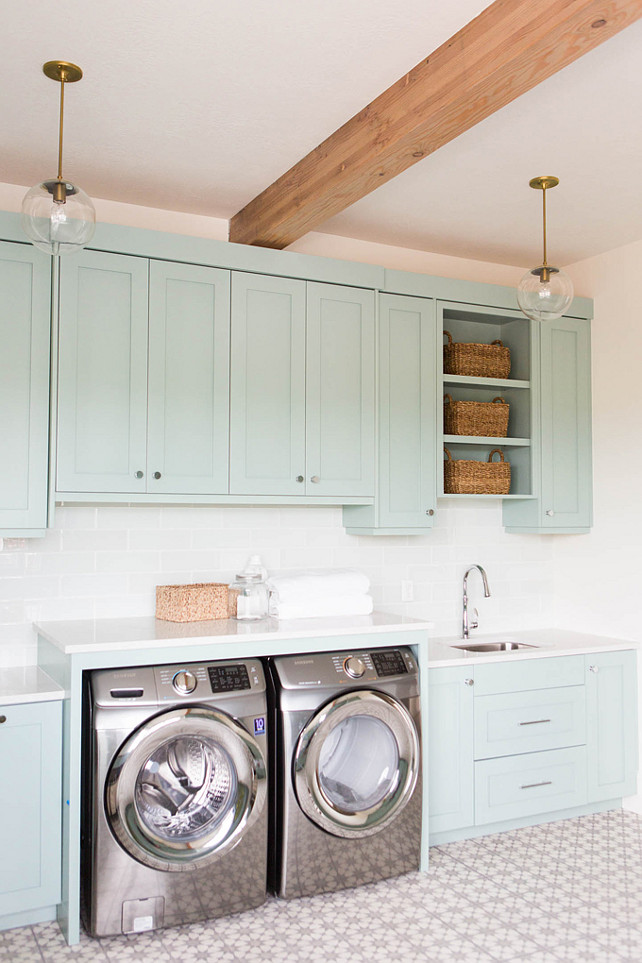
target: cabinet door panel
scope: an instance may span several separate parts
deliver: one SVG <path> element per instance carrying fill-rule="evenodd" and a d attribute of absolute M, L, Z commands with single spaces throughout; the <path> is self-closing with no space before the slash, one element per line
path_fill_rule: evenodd
<path fill-rule="evenodd" d="M 309 495 L 374 496 L 374 450 L 375 322 L 374 292 L 327 284 L 309 283 L 307 293 L 307 422 L 306 459 L 307 471 L 306 490 Z"/>
<path fill-rule="evenodd" d="M 591 468 L 590 341 L 588 322 L 565 318 L 550 325 L 541 325 L 542 473 L 542 521 L 548 529 L 590 526 L 592 501 Z"/>
<path fill-rule="evenodd" d="M 466 684 L 466 679 L 473 680 L 474 668 L 462 669 L 457 667 L 430 669 L 428 730 L 429 734 L 429 822 L 431 834 L 468 827 L 474 825 L 473 762 L 473 687 Z"/>
<path fill-rule="evenodd" d="M 145 492 L 146 482 L 147 343 L 148 309 L 148 262 L 144 259 L 84 250 L 77 258 L 61 262 L 57 491 L 64 492 Z"/>
<path fill-rule="evenodd" d="M 304 494 L 304 485 L 295 479 L 305 476 L 305 281 L 235 273 L 232 277 L 230 468 L 230 491 L 234 494 Z"/>
<path fill-rule="evenodd" d="M 627 651 L 586 655 L 587 720 L 589 759 L 588 781 L 590 802 L 612 799 L 635 794 L 638 761 L 637 738 L 637 689 L 636 652 Z"/>
<path fill-rule="evenodd" d="M 47 468 L 49 397 L 50 260 L 31 246 L 14 243 L 1 243 L 0 249 L 0 446 L 2 469 L 0 473 L 0 529 L 44 529 L 47 521 Z"/>
<path fill-rule="evenodd" d="M 148 491 L 174 493 L 227 493 L 228 485 L 229 343 L 229 272 L 207 267 L 167 262 L 151 262 L 150 271 L 148 454 Z"/>
<path fill-rule="evenodd" d="M 434 301 L 390 295 L 380 295 L 380 383 L 379 524 L 384 527 L 432 528 L 434 517 L 427 513 L 436 506 L 436 486 L 435 453 L 436 441 L 435 388 L 436 350 Z"/>
<path fill-rule="evenodd" d="M 3 869 L 0 875 L 0 917 L 54 904 L 60 901 L 61 872 L 61 702 L 0 707 L 0 712 L 7 719 L 0 727 L 0 845 Z"/>

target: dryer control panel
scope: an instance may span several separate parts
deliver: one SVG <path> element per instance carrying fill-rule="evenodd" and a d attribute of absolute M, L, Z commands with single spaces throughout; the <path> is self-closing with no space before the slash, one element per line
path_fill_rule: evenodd
<path fill-rule="evenodd" d="M 277 657 L 273 660 L 278 669 L 281 685 L 286 688 L 308 688 L 334 686 L 361 686 L 376 683 L 380 680 L 417 675 L 417 664 L 411 651 L 407 646 L 389 649 L 356 650 Z"/>

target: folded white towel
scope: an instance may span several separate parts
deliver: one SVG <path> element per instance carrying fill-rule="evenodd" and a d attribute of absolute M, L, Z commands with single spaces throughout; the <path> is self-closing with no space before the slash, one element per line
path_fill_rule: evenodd
<path fill-rule="evenodd" d="M 328 569 L 326 570 L 308 570 L 293 574 L 272 576 L 269 581 L 269 586 L 280 602 L 297 602 L 301 599 L 317 598 L 365 595 L 369 590 L 370 582 L 367 576 L 358 570 L 346 569 Z"/>
<path fill-rule="evenodd" d="M 278 602 L 272 597 L 270 607 L 270 614 L 279 620 L 330 616 L 365 615 L 371 614 L 374 607 L 373 598 L 365 593 L 360 595 L 328 596 L 323 599 L 319 598 L 302 603 L 297 601 L 289 602 Z"/>

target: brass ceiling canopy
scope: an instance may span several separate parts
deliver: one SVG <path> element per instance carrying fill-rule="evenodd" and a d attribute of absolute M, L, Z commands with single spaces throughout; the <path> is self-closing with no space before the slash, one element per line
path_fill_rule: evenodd
<path fill-rule="evenodd" d="M 82 69 L 76 65 L 72 63 L 60 60 L 54 60 L 45 63 L 42 68 L 44 73 L 48 78 L 61 83 L 71 83 L 79 81 L 83 75 Z"/>

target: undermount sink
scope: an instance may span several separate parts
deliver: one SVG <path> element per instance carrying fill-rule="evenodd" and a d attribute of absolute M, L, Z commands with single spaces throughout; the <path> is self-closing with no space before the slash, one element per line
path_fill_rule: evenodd
<path fill-rule="evenodd" d="M 482 642 L 477 642 L 465 641 L 464 643 L 451 645 L 451 647 L 471 652 L 481 653 L 500 652 L 506 652 L 529 648 L 537 648 L 537 644 L 530 644 L 512 641 Z"/>

